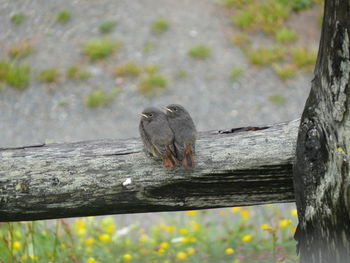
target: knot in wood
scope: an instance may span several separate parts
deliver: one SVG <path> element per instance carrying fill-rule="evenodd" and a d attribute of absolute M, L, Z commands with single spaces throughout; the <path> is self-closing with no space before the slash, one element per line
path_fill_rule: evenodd
<path fill-rule="evenodd" d="M 313 162 L 317 160 L 319 156 L 321 148 L 320 134 L 317 128 L 315 127 L 311 127 L 307 132 L 306 136 L 305 145 L 305 154 L 309 161 Z"/>

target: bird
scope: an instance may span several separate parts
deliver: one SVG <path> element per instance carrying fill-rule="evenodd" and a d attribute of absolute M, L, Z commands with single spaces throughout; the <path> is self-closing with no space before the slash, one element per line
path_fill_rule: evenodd
<path fill-rule="evenodd" d="M 166 115 L 169 123 L 169 125 L 174 134 L 175 140 L 175 151 L 177 159 L 182 162 L 182 165 L 186 168 L 195 168 L 195 162 L 194 158 L 195 152 L 195 144 L 197 131 L 194 123 L 190 115 L 186 109 L 182 106 L 178 104 L 171 104 L 165 107 L 166 111 Z"/>
<path fill-rule="evenodd" d="M 173 132 L 170 128 L 165 113 L 159 109 L 154 107 L 148 107 L 142 111 L 139 126 L 139 131 L 145 148 L 148 153 L 155 157 L 160 157 L 163 161 L 164 167 L 171 169 L 175 168 L 178 162 L 175 155 L 174 142 L 174 136 Z"/>

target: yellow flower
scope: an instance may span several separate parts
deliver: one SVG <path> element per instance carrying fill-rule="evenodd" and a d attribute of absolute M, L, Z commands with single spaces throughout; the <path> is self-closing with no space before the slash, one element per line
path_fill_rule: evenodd
<path fill-rule="evenodd" d="M 232 213 L 237 213 L 241 211 L 241 207 L 232 207 L 231 209 Z"/>
<path fill-rule="evenodd" d="M 243 219 L 246 220 L 250 217 L 250 212 L 247 210 L 241 210 L 241 212 L 240 213 Z"/>
<path fill-rule="evenodd" d="M 234 253 L 235 252 L 233 248 L 226 248 L 225 250 L 225 254 L 230 255 Z"/>
<path fill-rule="evenodd" d="M 86 221 L 81 219 L 77 219 L 74 224 L 75 228 L 75 231 L 79 234 L 77 235 L 84 236 L 85 236 L 87 232 L 86 227 Z"/>
<path fill-rule="evenodd" d="M 109 234 L 103 234 L 99 236 L 99 240 L 103 242 L 107 243 L 111 241 L 111 238 Z"/>
<path fill-rule="evenodd" d="M 196 252 L 194 248 L 191 247 L 187 249 L 188 256 L 189 255 L 195 254 L 195 252 Z"/>
<path fill-rule="evenodd" d="M 95 240 L 93 237 L 90 237 L 85 240 L 85 245 L 89 246 L 93 244 Z"/>
<path fill-rule="evenodd" d="M 158 251 L 159 254 L 164 254 L 165 253 L 165 249 L 161 248 L 159 248 Z"/>
<path fill-rule="evenodd" d="M 292 234 L 295 234 L 296 230 L 296 227 L 293 227 L 291 231 Z"/>
<path fill-rule="evenodd" d="M 272 229 L 270 225 L 268 224 L 262 224 L 260 228 L 263 230 L 268 230 Z"/>
<path fill-rule="evenodd" d="M 123 260 L 124 262 L 128 262 L 132 260 L 132 256 L 129 254 L 124 254 L 123 256 Z"/>
<path fill-rule="evenodd" d="M 63 248 L 67 248 L 67 245 L 65 243 L 61 243 L 61 247 Z"/>
<path fill-rule="evenodd" d="M 197 238 L 195 237 L 190 237 L 190 242 L 193 243 L 197 242 Z"/>
<path fill-rule="evenodd" d="M 175 231 L 176 227 L 174 226 L 169 226 L 165 228 L 165 231 L 169 233 L 171 233 Z"/>
<path fill-rule="evenodd" d="M 116 228 L 116 226 L 114 225 L 110 225 L 105 227 L 105 231 L 108 233 L 114 233 Z"/>
<path fill-rule="evenodd" d="M 77 231 L 78 235 L 83 236 L 85 236 L 87 232 L 86 228 L 78 228 Z"/>
<path fill-rule="evenodd" d="M 188 230 L 185 228 L 180 228 L 179 233 L 182 235 L 184 235 L 188 234 Z"/>
<path fill-rule="evenodd" d="M 87 260 L 87 263 L 98 263 L 98 261 L 96 261 L 93 257 L 89 257 Z"/>
<path fill-rule="evenodd" d="M 219 212 L 220 216 L 225 216 L 226 215 L 226 211 L 224 210 L 220 210 Z"/>
<path fill-rule="evenodd" d="M 245 234 L 242 238 L 242 241 L 246 243 L 249 243 L 252 239 L 252 235 L 248 234 L 246 236 Z"/>
<path fill-rule="evenodd" d="M 12 246 L 14 250 L 19 250 L 21 247 L 21 243 L 18 241 L 14 241 Z"/>
<path fill-rule="evenodd" d="M 285 229 L 283 228 L 287 228 L 290 224 L 291 226 L 292 221 L 289 219 L 283 219 L 281 220 L 280 220 L 279 224 L 280 228 Z"/>
<path fill-rule="evenodd" d="M 291 216 L 296 217 L 298 217 L 297 209 L 292 209 L 290 213 L 291 213 Z"/>
<path fill-rule="evenodd" d="M 165 249 L 169 248 L 169 243 L 165 241 L 161 243 L 160 244 L 160 248 Z"/>
<path fill-rule="evenodd" d="M 184 237 L 181 242 L 181 243 L 186 244 L 190 242 L 190 238 L 188 237 Z"/>
<path fill-rule="evenodd" d="M 186 253 L 181 251 L 177 253 L 176 258 L 179 260 L 184 261 L 188 259 L 188 257 Z"/>
<path fill-rule="evenodd" d="M 149 239 L 148 235 L 145 234 L 141 234 L 141 236 L 139 240 L 139 241 L 143 243 L 149 240 Z"/>
<path fill-rule="evenodd" d="M 190 210 L 192 211 L 187 211 L 187 215 L 190 216 L 194 216 L 198 213 L 197 212 L 196 210 Z"/>
<path fill-rule="evenodd" d="M 37 256 L 33 254 L 29 254 L 29 258 L 33 261 L 38 261 L 38 256 Z"/>
<path fill-rule="evenodd" d="M 194 232 L 198 232 L 200 229 L 200 224 L 199 223 L 195 221 L 191 221 L 190 223 Z"/>

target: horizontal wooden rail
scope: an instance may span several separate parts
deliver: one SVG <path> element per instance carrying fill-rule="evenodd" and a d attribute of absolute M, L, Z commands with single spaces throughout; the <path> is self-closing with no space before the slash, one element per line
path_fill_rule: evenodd
<path fill-rule="evenodd" d="M 84 141 L 84 142 L 52 144 L 12 148 L 0 148 L 0 221 L 32 220 L 95 215 L 165 211 L 173 211 L 284 202 L 294 202 L 292 170 L 299 120 L 265 127 L 204 132 L 199 134 L 197 142 L 196 169 L 188 170 L 181 167 L 174 170 L 166 170 L 160 161 L 152 159 L 143 151 L 140 139 Z"/>

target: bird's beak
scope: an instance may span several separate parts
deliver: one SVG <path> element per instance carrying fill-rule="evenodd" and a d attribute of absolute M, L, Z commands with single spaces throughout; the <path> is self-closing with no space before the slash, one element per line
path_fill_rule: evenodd
<path fill-rule="evenodd" d="M 168 111 L 172 113 L 173 111 L 170 109 L 166 107 L 162 107 L 167 111 Z"/>
<path fill-rule="evenodd" d="M 148 118 L 148 116 L 146 114 L 140 113 L 140 116 L 142 116 L 146 118 Z"/>

